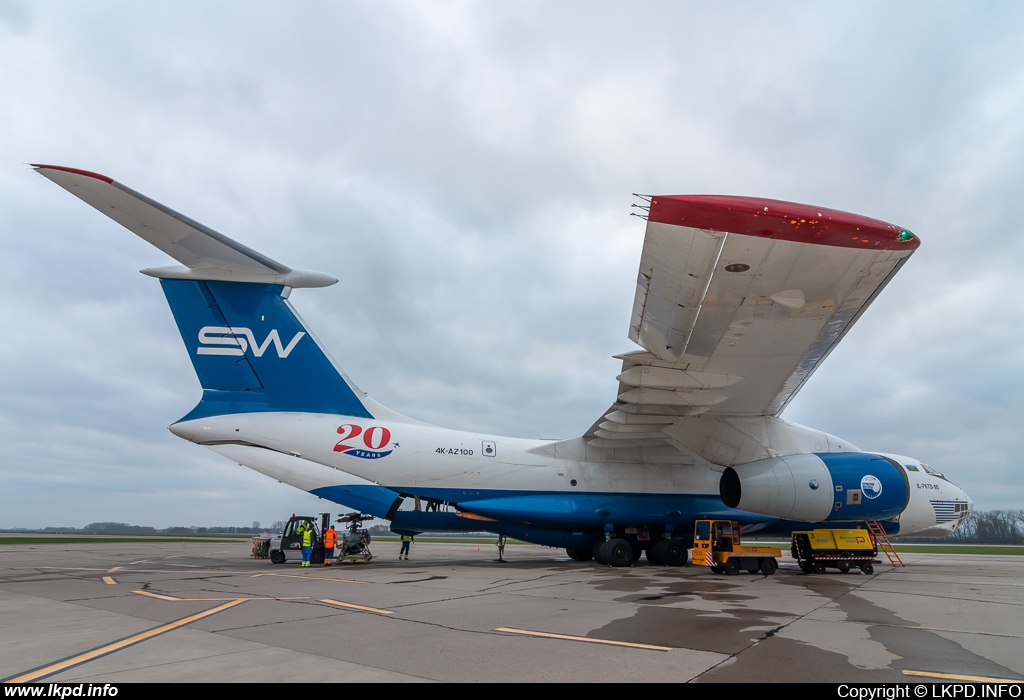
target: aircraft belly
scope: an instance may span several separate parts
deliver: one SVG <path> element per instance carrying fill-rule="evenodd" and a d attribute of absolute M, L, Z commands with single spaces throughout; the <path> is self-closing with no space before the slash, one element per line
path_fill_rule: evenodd
<path fill-rule="evenodd" d="M 294 487 L 354 509 L 382 518 L 388 514 L 400 494 L 351 474 L 303 459 L 258 447 L 233 444 L 208 446 L 211 450 L 246 467 Z"/>

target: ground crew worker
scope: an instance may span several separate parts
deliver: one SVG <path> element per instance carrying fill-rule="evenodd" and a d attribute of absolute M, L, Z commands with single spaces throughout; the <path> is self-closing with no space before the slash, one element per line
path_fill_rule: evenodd
<path fill-rule="evenodd" d="M 324 535 L 325 559 L 324 566 L 331 566 L 335 553 L 335 548 L 337 544 L 337 533 L 333 525 L 331 525 Z"/>
<path fill-rule="evenodd" d="M 300 528 L 301 529 L 302 545 L 302 567 L 310 567 L 311 565 L 310 561 L 312 550 L 312 527 L 308 527 L 303 524 L 296 530 L 297 534 Z"/>
<path fill-rule="evenodd" d="M 413 536 L 409 535 L 403 535 L 401 540 L 402 542 L 399 558 L 400 560 L 403 559 L 403 554 L 405 560 L 408 560 L 408 557 L 410 546 L 413 541 Z"/>

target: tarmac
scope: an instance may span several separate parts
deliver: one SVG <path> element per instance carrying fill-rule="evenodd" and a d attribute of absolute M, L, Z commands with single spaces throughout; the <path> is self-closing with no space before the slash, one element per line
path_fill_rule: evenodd
<path fill-rule="evenodd" d="M 1024 557 L 905 554 L 905 567 L 892 567 L 883 556 L 871 576 L 857 572 L 804 575 L 786 555 L 776 575 L 715 575 L 703 567 L 665 568 L 639 561 L 631 568 L 616 569 L 570 560 L 562 550 L 510 544 L 500 564 L 494 544 L 447 544 L 417 541 L 408 561 L 398 561 L 399 542 L 373 542 L 371 563 L 301 568 L 293 555 L 282 566 L 251 557 L 247 542 L 0 545 L 0 680 L 28 682 L 534 682 L 948 682 L 960 680 L 1024 680 Z"/>

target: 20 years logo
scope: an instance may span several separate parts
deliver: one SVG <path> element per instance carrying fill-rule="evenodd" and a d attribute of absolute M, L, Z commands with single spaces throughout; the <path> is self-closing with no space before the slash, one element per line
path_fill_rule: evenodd
<path fill-rule="evenodd" d="M 392 453 L 399 446 L 398 442 L 392 442 L 392 432 L 384 426 L 372 426 L 364 430 L 361 426 L 353 424 L 343 424 L 336 429 L 342 437 L 333 448 L 335 452 L 363 459 L 380 459 Z M 358 440 L 361 435 L 362 440 Z"/>

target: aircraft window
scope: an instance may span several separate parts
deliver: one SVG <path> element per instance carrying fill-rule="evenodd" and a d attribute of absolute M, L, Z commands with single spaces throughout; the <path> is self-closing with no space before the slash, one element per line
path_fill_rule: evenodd
<path fill-rule="evenodd" d="M 921 466 L 927 473 L 941 479 L 946 480 L 943 474 L 923 463 L 922 462 Z"/>

